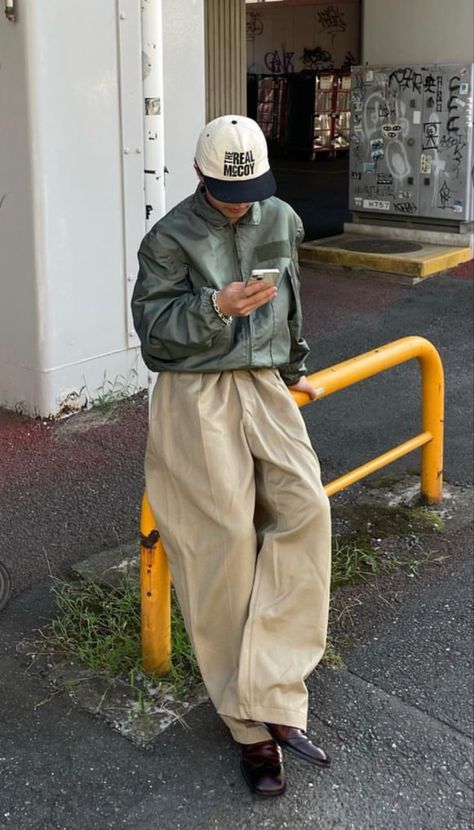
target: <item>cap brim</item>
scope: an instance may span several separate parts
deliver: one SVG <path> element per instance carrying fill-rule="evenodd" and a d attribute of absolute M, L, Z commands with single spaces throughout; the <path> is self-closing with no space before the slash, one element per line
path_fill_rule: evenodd
<path fill-rule="evenodd" d="M 206 176 L 203 176 L 204 182 L 211 196 L 220 201 L 228 203 L 241 203 L 261 201 L 274 195 L 276 191 L 276 182 L 270 169 L 262 175 L 256 178 L 243 181 L 224 181 Z"/>

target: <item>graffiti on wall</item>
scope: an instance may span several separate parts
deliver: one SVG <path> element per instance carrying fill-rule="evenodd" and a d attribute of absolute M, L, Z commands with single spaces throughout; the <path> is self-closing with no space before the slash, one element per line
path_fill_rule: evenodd
<path fill-rule="evenodd" d="M 445 214 L 460 215 L 466 208 L 466 183 L 469 179 L 470 151 L 468 134 L 473 105 L 473 94 L 468 69 L 447 66 L 364 68 L 353 73 L 350 166 L 351 205 L 357 209 L 382 209 L 401 215 L 441 216 Z"/>
<path fill-rule="evenodd" d="M 283 4 L 263 3 L 258 7 L 249 8 L 246 13 L 247 27 L 247 68 L 250 73 L 263 74 L 334 68 L 347 70 L 359 62 L 359 38 L 360 8 L 357 3 L 330 3 L 312 6 L 307 4 L 282 7 Z"/>
<path fill-rule="evenodd" d="M 263 34 L 264 28 L 262 17 L 258 12 L 250 11 L 246 13 L 246 36 L 247 40 L 254 41 L 256 37 L 257 37 Z"/>
<path fill-rule="evenodd" d="M 410 67 L 396 69 L 389 74 L 389 86 L 397 91 L 409 90 L 413 92 L 421 93 L 421 88 L 422 76 L 420 72 L 414 70 Z"/>
<path fill-rule="evenodd" d="M 317 12 L 318 22 L 319 22 L 320 32 L 324 32 L 328 34 L 333 38 L 338 33 L 345 32 L 347 27 L 344 13 L 338 6 L 330 5 Z"/>
<path fill-rule="evenodd" d="M 281 55 L 277 49 L 266 53 L 264 58 L 265 66 L 270 73 L 294 72 L 294 68 L 292 60 L 295 52 L 287 51 L 283 51 Z"/>
<path fill-rule="evenodd" d="M 323 68 L 333 68 L 332 57 L 331 53 L 318 46 L 311 49 L 305 48 L 302 55 L 300 57 L 303 66 L 307 69 L 317 70 Z"/>

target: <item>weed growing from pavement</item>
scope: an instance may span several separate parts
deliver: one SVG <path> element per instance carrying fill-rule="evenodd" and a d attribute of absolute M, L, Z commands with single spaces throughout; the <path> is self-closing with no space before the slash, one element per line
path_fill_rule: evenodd
<path fill-rule="evenodd" d="M 138 370 L 132 369 L 127 377 L 119 375 L 112 381 L 106 377 L 106 373 L 104 373 L 102 384 L 96 388 L 94 395 L 87 393 L 88 399 L 88 407 L 97 408 L 104 413 L 109 411 L 118 403 L 130 397 L 138 392 Z M 81 391 L 87 391 L 87 387 L 85 385 Z"/>
<path fill-rule="evenodd" d="M 106 680 L 121 679 L 135 694 L 135 698 L 139 711 L 146 712 L 148 697 L 156 699 L 161 687 L 166 695 L 171 691 L 177 696 L 184 694 L 191 680 L 199 681 L 199 671 L 174 594 L 172 598 L 172 667 L 170 673 L 161 679 L 153 679 L 145 676 L 141 666 L 140 629 L 140 592 L 136 580 L 126 578 L 115 588 L 83 580 L 71 583 L 55 580 L 53 590 L 57 608 L 57 616 L 40 632 L 43 645 L 58 658 L 75 659 L 92 671 L 95 676 Z"/>
<path fill-rule="evenodd" d="M 331 583 L 332 590 L 349 583 L 363 581 L 375 575 L 381 568 L 380 562 L 369 543 L 363 542 L 354 542 L 342 541 L 337 535 L 333 540 Z"/>
<path fill-rule="evenodd" d="M 403 558 L 387 557 L 375 550 L 370 540 L 362 537 L 355 540 L 344 540 L 337 536 L 333 540 L 332 568 L 331 583 L 332 591 L 347 584 L 367 581 L 377 576 L 397 570 L 405 570 L 413 574 L 417 574 L 422 564 L 421 559 L 410 556 Z"/>

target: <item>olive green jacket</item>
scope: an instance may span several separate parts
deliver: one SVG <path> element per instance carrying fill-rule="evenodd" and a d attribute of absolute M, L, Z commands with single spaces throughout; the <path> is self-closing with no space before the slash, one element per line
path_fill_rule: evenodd
<path fill-rule="evenodd" d="M 301 334 L 301 315 L 297 247 L 304 234 L 301 220 L 289 205 L 275 197 L 254 204 L 244 217 L 234 224 L 209 204 L 201 184 L 195 193 L 176 206 L 150 230 L 143 240 L 138 253 L 139 271 L 132 299 L 132 310 L 135 327 L 140 339 L 145 363 L 152 371 L 199 372 L 206 373 L 240 369 L 276 368 L 288 385 L 294 384 L 306 371 L 304 361 L 309 349 Z M 277 297 L 247 317 L 234 317 L 231 326 L 221 320 L 213 308 L 210 295 L 232 281 L 245 280 L 254 268 L 280 268 L 280 277 Z"/>

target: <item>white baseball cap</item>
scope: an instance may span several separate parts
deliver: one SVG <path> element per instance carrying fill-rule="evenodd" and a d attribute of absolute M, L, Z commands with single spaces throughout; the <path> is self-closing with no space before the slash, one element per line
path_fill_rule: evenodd
<path fill-rule="evenodd" d="M 258 124 L 253 120 L 244 116 L 231 114 L 219 117 L 208 123 L 199 136 L 195 157 L 195 162 L 203 177 L 206 186 L 212 196 L 221 201 L 231 203 L 239 203 L 261 201 L 275 194 L 276 184 L 269 165 L 267 143 L 264 135 Z"/>

